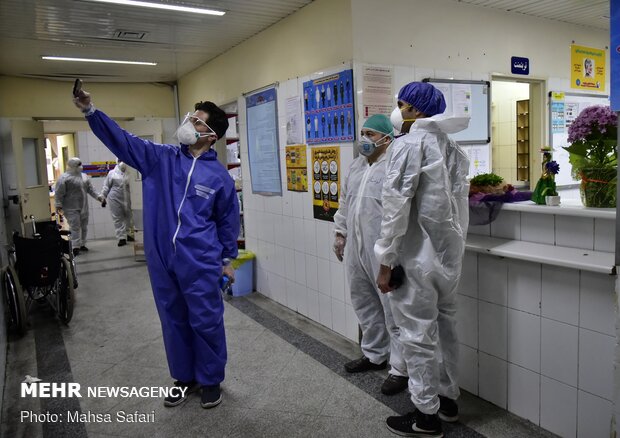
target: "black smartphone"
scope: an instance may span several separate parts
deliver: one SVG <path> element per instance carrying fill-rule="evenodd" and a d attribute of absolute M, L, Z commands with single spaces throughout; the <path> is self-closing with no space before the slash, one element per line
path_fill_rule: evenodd
<path fill-rule="evenodd" d="M 82 80 L 78 78 L 78 79 L 75 80 L 73 88 L 73 95 L 74 97 L 78 97 L 82 88 Z"/>
<path fill-rule="evenodd" d="M 405 273 L 403 268 L 400 264 L 391 270 L 391 276 L 389 284 L 389 286 L 395 289 L 397 289 L 404 283 L 405 277 Z"/>

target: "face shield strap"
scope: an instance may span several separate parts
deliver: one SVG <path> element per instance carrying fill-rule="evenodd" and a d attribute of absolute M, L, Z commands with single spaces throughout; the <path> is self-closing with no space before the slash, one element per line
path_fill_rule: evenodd
<path fill-rule="evenodd" d="M 191 113 L 187 113 L 183 121 L 182 125 L 189 122 L 193 127 L 198 122 L 208 128 L 209 131 L 202 133 L 197 131 L 199 137 L 201 138 L 210 136 L 214 136 L 218 141 L 219 137 L 215 132 L 206 122 L 197 117 Z"/>

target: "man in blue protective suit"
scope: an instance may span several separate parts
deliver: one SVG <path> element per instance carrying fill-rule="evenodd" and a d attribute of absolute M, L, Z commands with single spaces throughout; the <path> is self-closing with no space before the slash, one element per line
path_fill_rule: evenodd
<path fill-rule="evenodd" d="M 234 272 L 229 262 L 237 256 L 237 239 L 240 229 L 238 200 L 233 180 L 217 159 L 217 153 L 210 148 L 228 129 L 226 114 L 212 102 L 200 102 L 195 105 L 195 112 L 187 115 L 176 133 L 182 147 L 155 143 L 136 137 L 122 129 L 104 113 L 94 108 L 89 94 L 82 89 L 74 100 L 75 105 L 83 112 L 94 134 L 122 161 L 141 172 L 143 180 L 144 218 L 144 245 L 153 293 L 160 318 L 169 368 L 178 390 L 164 400 L 164 405 L 170 407 L 179 405 L 186 400 L 188 394 L 202 388 L 201 404 L 204 409 L 217 406 L 222 400 L 220 384 L 223 380 L 227 356 L 223 317 L 224 305 L 219 288 L 219 281 L 223 274 L 234 280 Z"/>

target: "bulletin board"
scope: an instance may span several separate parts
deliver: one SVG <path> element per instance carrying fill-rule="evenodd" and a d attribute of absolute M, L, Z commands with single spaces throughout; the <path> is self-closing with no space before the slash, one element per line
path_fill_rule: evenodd
<path fill-rule="evenodd" d="M 464 117 L 470 117 L 470 123 L 468 128 L 455 134 L 451 134 L 452 138 L 462 145 L 471 144 L 485 144 L 490 143 L 491 139 L 490 108 L 491 101 L 489 81 L 478 81 L 458 80 L 427 78 L 422 82 L 430 82 L 443 93 L 446 103 L 446 111 L 443 113 L 447 116 Z"/>
<path fill-rule="evenodd" d="M 584 109 L 589 106 L 596 105 L 609 105 L 609 97 L 605 95 L 562 92 L 557 92 L 551 91 L 549 94 L 549 127 L 550 131 L 549 135 L 550 141 L 553 151 L 553 158 L 560 166 L 559 173 L 555 176 L 556 185 L 559 187 L 573 186 L 581 182 L 573 179 L 571 173 L 572 168 L 569 161 L 569 153 L 562 148 L 568 146 L 568 129 L 573 121 L 579 114 Z"/>

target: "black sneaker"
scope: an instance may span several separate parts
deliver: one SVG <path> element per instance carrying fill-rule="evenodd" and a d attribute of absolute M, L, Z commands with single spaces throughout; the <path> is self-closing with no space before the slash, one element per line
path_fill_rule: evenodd
<path fill-rule="evenodd" d="M 126 239 L 120 239 L 118 242 L 117 246 L 119 247 L 124 246 L 127 244 Z"/>
<path fill-rule="evenodd" d="M 80 246 L 80 251 L 87 252 L 90 250 L 85 246 Z"/>
<path fill-rule="evenodd" d="M 384 382 L 381 387 L 381 392 L 386 395 L 394 395 L 399 393 L 408 388 L 408 376 L 397 376 L 390 373 Z"/>
<path fill-rule="evenodd" d="M 175 381 L 173 386 L 180 388 L 186 388 L 186 391 L 182 394 L 181 391 L 174 391 L 174 395 L 170 395 L 164 399 L 164 407 L 174 407 L 179 405 L 187 399 L 188 395 L 198 390 L 198 386 L 197 382 L 193 381 L 188 383 L 187 382 Z"/>
<path fill-rule="evenodd" d="M 389 430 L 397 435 L 409 437 L 432 437 L 439 438 L 443 437 L 442 427 L 441 422 L 437 414 L 431 415 L 424 414 L 417 410 L 403 416 L 392 416 L 387 418 L 386 423 Z"/>
<path fill-rule="evenodd" d="M 135 240 L 136 239 L 132 236 L 128 235 L 126 240 L 129 242 L 134 242 Z"/>
<path fill-rule="evenodd" d="M 349 362 L 344 365 L 346 371 L 350 373 L 356 373 L 368 371 L 373 370 L 384 370 L 387 366 L 387 361 L 385 361 L 380 364 L 375 364 L 371 362 L 367 357 L 364 356 L 360 358 Z"/>
<path fill-rule="evenodd" d="M 208 409 L 213 408 L 220 404 L 222 400 L 222 396 L 220 386 L 219 384 L 212 386 L 202 386 L 201 405 L 203 408 Z"/>
<path fill-rule="evenodd" d="M 458 413 L 458 406 L 455 400 L 439 395 L 440 407 L 438 413 L 441 420 L 452 423 L 458 421 L 459 418 Z"/>
<path fill-rule="evenodd" d="M 78 248 L 73 248 L 72 252 L 74 257 L 79 255 L 80 253 L 80 249 Z"/>

